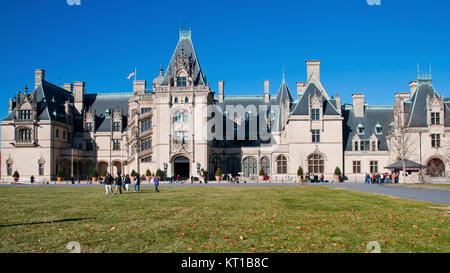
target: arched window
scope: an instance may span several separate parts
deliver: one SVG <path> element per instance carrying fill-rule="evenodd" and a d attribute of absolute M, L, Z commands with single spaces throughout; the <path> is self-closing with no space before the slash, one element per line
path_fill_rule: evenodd
<path fill-rule="evenodd" d="M 189 112 L 185 111 L 183 113 L 183 122 L 188 122 L 188 113 Z"/>
<path fill-rule="evenodd" d="M 176 97 L 175 96 L 174 103 L 178 103 L 178 98 Z"/>
<path fill-rule="evenodd" d="M 264 172 L 267 175 L 271 174 L 270 173 L 270 162 L 269 158 L 265 157 L 264 156 L 261 160 L 261 164 L 260 167 Z"/>
<path fill-rule="evenodd" d="M 189 101 L 188 97 L 185 97 L 185 103 L 188 103 Z"/>
<path fill-rule="evenodd" d="M 249 177 L 252 175 L 256 175 L 257 173 L 257 160 L 253 157 L 248 157 L 244 159 L 243 164 L 243 169 L 244 175 L 245 177 Z"/>
<path fill-rule="evenodd" d="M 283 155 L 281 155 L 277 157 L 277 173 L 280 174 L 287 174 L 287 160 L 285 156 Z"/>
<path fill-rule="evenodd" d="M 308 170 L 310 174 L 317 174 L 324 173 L 324 160 L 322 155 L 318 154 L 313 154 L 308 157 Z"/>

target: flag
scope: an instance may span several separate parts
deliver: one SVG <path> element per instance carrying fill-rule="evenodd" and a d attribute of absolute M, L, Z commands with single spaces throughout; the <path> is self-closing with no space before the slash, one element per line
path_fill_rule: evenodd
<path fill-rule="evenodd" d="M 136 75 L 136 70 L 130 74 L 127 79 L 129 80 L 134 76 Z"/>

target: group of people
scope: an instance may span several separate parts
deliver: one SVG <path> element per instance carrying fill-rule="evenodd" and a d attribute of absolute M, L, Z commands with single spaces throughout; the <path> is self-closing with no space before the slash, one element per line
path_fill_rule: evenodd
<path fill-rule="evenodd" d="M 390 174 L 386 172 L 387 173 L 368 174 L 367 172 L 365 179 L 365 184 L 373 184 L 392 183 L 398 183 L 399 176 L 398 173 L 396 173 L 394 172 Z"/>
<path fill-rule="evenodd" d="M 120 175 L 120 173 L 118 173 L 115 178 L 108 172 L 107 171 L 104 181 L 106 193 L 106 195 L 110 194 L 118 194 L 116 193 L 122 194 L 122 189 L 127 192 L 129 192 L 130 191 L 131 179 L 129 175 Z M 141 177 L 137 173 L 134 178 L 134 192 L 140 192 Z M 155 188 L 155 192 L 159 192 L 158 185 L 159 187 L 159 179 L 160 178 L 156 177 L 153 179 Z M 113 184 L 114 186 L 114 192 L 113 189 Z"/>
<path fill-rule="evenodd" d="M 321 182 L 321 183 L 325 182 L 324 176 L 323 174 L 319 176 L 319 175 L 316 174 L 316 175 L 307 173 L 306 175 L 306 179 L 311 183 L 317 183 Z"/>

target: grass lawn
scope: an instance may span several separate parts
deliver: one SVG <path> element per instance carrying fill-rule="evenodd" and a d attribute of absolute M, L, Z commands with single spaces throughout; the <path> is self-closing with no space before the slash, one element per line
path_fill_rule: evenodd
<path fill-rule="evenodd" d="M 367 252 L 366 246 L 369 241 L 379 241 L 382 252 L 450 252 L 449 215 L 450 208 L 446 206 L 326 187 L 302 186 L 267 187 L 161 187 L 161 192 L 157 194 L 145 187 L 144 193 L 105 196 L 103 188 L 0 188 L 0 252 L 69 252 L 65 247 L 70 241 L 80 242 L 82 252 L 287 252 Z"/>

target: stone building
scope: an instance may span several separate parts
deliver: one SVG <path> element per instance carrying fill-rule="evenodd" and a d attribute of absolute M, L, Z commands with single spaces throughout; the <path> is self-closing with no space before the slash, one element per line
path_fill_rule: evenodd
<path fill-rule="evenodd" d="M 221 168 L 222 173 L 256 179 L 261 169 L 275 181 L 296 181 L 298 167 L 302 167 L 305 173 L 322 175 L 331 182 L 336 167 L 340 168 L 349 181 L 363 181 L 366 173 L 388 172 L 385 167 L 401 158 L 395 142 L 396 132 L 402 132 L 409 141 L 407 158 L 427 166 L 423 173 L 425 177 L 450 177 L 449 139 L 450 123 L 450 101 L 439 95 L 432 86 L 431 75 L 419 75 L 418 80 L 410 83 L 410 92 L 395 94 L 395 106 L 372 106 L 365 102 L 363 94 L 353 94 L 353 104 L 342 105 L 340 95 L 329 95 L 320 79 L 320 61 L 306 61 L 307 79 L 296 83 L 296 98 L 292 94 L 283 75 L 276 95 L 270 95 L 270 81 L 264 81 L 264 91 L 255 96 L 225 96 L 225 82 L 219 81 L 216 95 L 211 88 L 201 67 L 192 42 L 190 30 L 180 30 L 179 41 L 165 72 L 162 67 L 150 87 L 145 80 L 134 80 L 131 93 L 86 93 L 86 83 L 80 82 L 58 86 L 45 81 L 45 70 L 35 70 L 35 86 L 31 93 L 27 88 L 9 100 L 9 114 L 1 121 L 1 171 L 3 180 L 12 179 L 12 174 L 17 170 L 21 177 L 35 176 L 38 181 L 55 180 L 58 170 L 63 169 L 66 176 L 86 179 L 94 168 L 101 174 L 107 171 L 114 173 L 129 173 L 133 170 L 142 174 L 149 170 L 154 173 L 159 168 L 168 176 L 179 175 L 184 178 L 198 177 L 202 169 L 212 178 L 216 169 Z M 215 118 L 215 125 L 209 126 Z"/>

